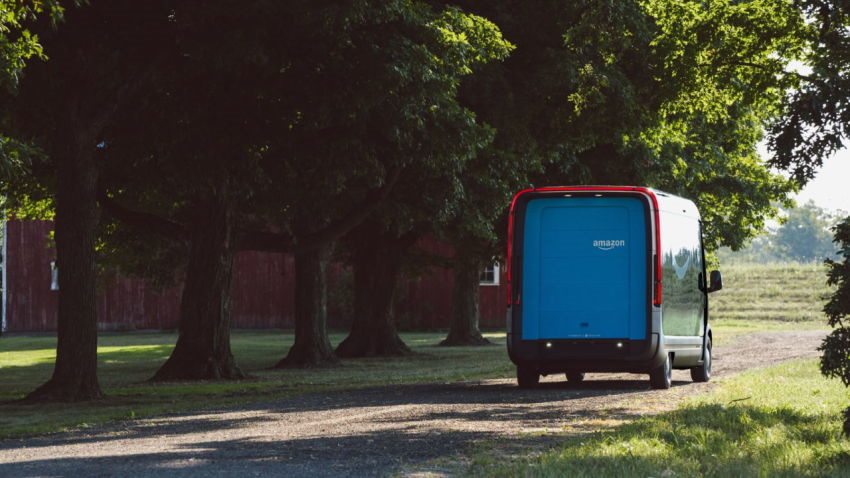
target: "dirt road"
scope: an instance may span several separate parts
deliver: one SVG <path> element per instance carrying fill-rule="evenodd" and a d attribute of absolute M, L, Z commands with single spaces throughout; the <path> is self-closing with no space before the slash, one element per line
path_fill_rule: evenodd
<path fill-rule="evenodd" d="M 0 477 L 63 476 L 83 477 L 108 476 L 378 476 L 440 470 L 435 459 L 456 457 L 480 440 L 494 439 L 518 446 L 545 446 L 546 435 L 530 432 L 592 429 L 607 421 L 624 419 L 674 408 L 682 398 L 706 390 L 711 384 L 692 384 L 687 371 L 674 371 L 674 387 L 668 391 L 650 391 L 645 375 L 588 375 L 588 381 L 577 387 L 566 384 L 561 377 L 547 377 L 539 390 L 518 390 L 512 380 L 491 380 L 473 383 L 406 386 L 293 398 L 241 408 L 134 421 L 83 431 L 22 440 L 0 441 Z M 726 346 L 715 348 L 714 375 L 720 377 L 794 358 L 814 356 L 824 333 L 817 331 L 785 333 L 764 333 L 745 336 Z"/>

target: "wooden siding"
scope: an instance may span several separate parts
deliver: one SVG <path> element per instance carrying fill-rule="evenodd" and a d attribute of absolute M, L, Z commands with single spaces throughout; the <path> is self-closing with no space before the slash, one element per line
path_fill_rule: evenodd
<path fill-rule="evenodd" d="M 53 224 L 48 221 L 10 221 L 8 225 L 7 248 L 7 326 L 9 332 L 38 332 L 55 330 L 58 292 L 50 290 L 50 262 L 56 257 L 48 239 Z M 253 252 L 244 252 L 237 255 L 234 266 L 232 305 L 235 328 L 290 328 L 294 326 L 294 259 L 287 255 Z M 177 327 L 180 287 L 159 290 L 138 279 L 111 274 L 101 278 L 98 290 L 99 328 L 105 330 L 173 329 Z M 446 329 L 450 318 L 453 276 L 451 270 L 437 267 L 418 277 L 406 280 L 401 284 L 395 311 L 400 328 L 406 330 L 423 330 Z M 329 281 L 329 326 L 336 329 L 347 329 L 351 322 L 350 310 L 350 271 L 340 264 L 331 266 Z M 504 286 L 481 286 L 481 326 L 485 328 L 504 328 Z M 428 240 L 420 242 L 419 247 L 449 257 L 453 252 L 449 246 Z"/>

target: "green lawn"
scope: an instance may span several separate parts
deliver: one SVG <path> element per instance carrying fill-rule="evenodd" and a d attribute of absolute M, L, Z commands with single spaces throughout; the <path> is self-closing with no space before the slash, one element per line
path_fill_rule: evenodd
<path fill-rule="evenodd" d="M 841 435 L 841 412 L 848 404 L 847 389 L 838 381 L 825 379 L 818 372 L 816 360 L 802 360 L 741 374 L 722 381 L 720 387 L 707 396 L 691 400 L 675 411 L 634 421 L 611 430 L 588 435 L 568 437 L 556 448 L 534 456 L 526 456 L 508 461 L 495 449 L 479 452 L 473 459 L 470 474 L 492 476 L 650 477 L 693 476 L 723 477 L 752 476 L 774 477 L 823 476 L 850 476 L 850 442 Z"/>
<path fill-rule="evenodd" d="M 397 384 L 422 383 L 441 383 L 490 378 L 514 377 L 514 369 L 505 352 L 503 332 L 487 334 L 498 346 L 447 348 L 435 345 L 445 336 L 441 333 L 407 333 L 401 335 L 416 354 L 402 358 L 345 360 L 340 367 L 305 370 L 268 370 L 287 351 L 292 342 L 292 333 L 273 331 L 236 331 L 233 335 L 233 350 L 239 364 L 253 379 L 234 382 L 213 382 L 153 384 L 146 382 L 167 357 L 176 338 L 172 333 L 148 333 L 102 334 L 99 341 L 99 377 L 107 399 L 87 404 L 25 405 L 8 402 L 19 399 L 49 378 L 53 367 L 55 338 L 47 336 L 9 336 L 0 338 L 0 402 L 7 402 L 0 405 L 0 438 L 31 435 L 116 420 L 198 409 L 204 407 L 256 402 L 295 394 Z M 822 326 L 816 323 L 791 323 L 775 321 L 751 321 L 723 320 L 713 324 L 715 343 L 720 345 L 738 335 L 763 330 L 789 330 Z M 331 334 L 334 345 L 344 338 L 344 334 Z"/>
<path fill-rule="evenodd" d="M 487 334 L 497 345 L 482 347 L 440 347 L 436 345 L 445 335 L 441 333 L 406 333 L 401 336 L 415 352 L 413 356 L 387 359 L 367 359 L 345 360 L 340 367 L 302 370 L 269 370 L 285 353 L 292 344 L 292 334 L 280 331 L 235 331 L 233 335 L 233 352 L 239 364 L 253 378 L 244 381 L 153 384 L 146 382 L 167 357 L 176 339 L 174 334 L 156 333 L 102 334 L 99 340 L 99 378 L 107 398 L 89 404 L 25 405 L 9 402 L 20 398 L 51 376 L 55 351 L 55 338 L 46 336 L 14 336 L 0 338 L 0 402 L 7 402 L 0 405 L 0 438 L 37 434 L 120 419 L 133 418 L 214 406 L 254 402 L 301 393 L 409 383 L 436 383 L 513 376 L 513 368 L 504 350 L 504 333 Z M 344 334 L 331 334 L 334 345 L 344 338 Z"/>

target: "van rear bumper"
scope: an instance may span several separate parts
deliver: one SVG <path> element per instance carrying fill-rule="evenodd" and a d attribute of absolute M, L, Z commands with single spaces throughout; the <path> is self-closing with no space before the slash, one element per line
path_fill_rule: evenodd
<path fill-rule="evenodd" d="M 508 334 L 509 356 L 514 364 L 533 367 L 543 374 L 570 372 L 622 372 L 645 373 L 662 364 L 666 353 L 657 333 L 652 333 L 648 340 L 606 339 L 585 339 L 515 340 L 514 334 Z"/>

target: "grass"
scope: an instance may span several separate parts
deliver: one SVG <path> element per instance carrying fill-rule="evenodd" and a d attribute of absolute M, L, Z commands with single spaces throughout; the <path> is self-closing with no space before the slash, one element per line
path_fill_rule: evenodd
<path fill-rule="evenodd" d="M 753 320 L 777 320 L 794 322 L 819 321 L 823 319 L 824 296 L 832 291 L 826 284 L 826 271 L 822 264 L 737 264 L 722 267 L 724 283 L 724 289 L 711 295 L 712 318 L 721 321 L 728 319 Z"/>
<path fill-rule="evenodd" d="M 513 377 L 514 371 L 503 346 L 504 334 L 489 334 L 500 346 L 444 348 L 435 346 L 444 336 L 440 333 L 409 333 L 402 336 L 416 354 L 402 358 L 345 360 L 341 367 L 313 370 L 268 370 L 291 346 L 293 335 L 279 331 L 235 331 L 233 337 L 233 351 L 241 367 L 252 375 L 253 379 L 234 382 L 218 382 L 151 384 L 146 382 L 171 352 L 176 336 L 166 333 L 101 334 L 99 344 L 99 377 L 107 398 L 93 403 L 61 405 L 22 405 L 14 402 L 48 379 L 52 371 L 56 338 L 48 336 L 12 336 L 0 340 L 0 438 L 34 435 L 117 420 L 196 410 L 202 407 L 234 405 L 306 393 L 398 384 L 449 382 L 480 379 Z M 829 292 L 822 267 L 817 265 L 735 265 L 724 268 L 725 289 L 711 296 L 712 318 L 715 344 L 722 345 L 738 335 L 767 330 L 795 330 L 825 327 L 821 314 L 822 296 Z M 331 341 L 337 344 L 344 334 L 332 334 Z"/>
<path fill-rule="evenodd" d="M 688 476 L 724 477 L 745 476 L 850 476 L 850 442 L 841 435 L 841 411 L 847 404 L 847 389 L 838 381 L 825 379 L 819 373 L 816 360 L 808 359 L 744 373 L 723 381 L 712 394 L 691 400 L 675 411 L 637 420 L 610 430 L 582 436 L 569 436 L 555 448 L 534 456 L 525 456 L 509 462 L 492 450 L 479 452 L 473 458 L 470 474 L 492 476 L 570 476 L 574 477 L 627 476 L 643 477 Z"/>
<path fill-rule="evenodd" d="M 232 340 L 233 352 L 240 366 L 254 378 L 244 381 L 153 384 L 146 382 L 170 354 L 176 337 L 168 333 L 148 333 L 102 334 L 99 339 L 99 379 L 107 398 L 91 403 L 48 405 L 26 405 L 13 403 L 50 377 L 55 355 L 55 338 L 50 336 L 8 336 L 0 339 L 0 384 L 0 425 L 0 438 L 18 437 L 58 431 L 118 420 L 197 410 L 204 407 L 236 405 L 313 392 L 325 392 L 363 387 L 418 383 L 442 383 L 493 378 L 513 378 L 515 371 L 505 352 L 503 332 L 486 334 L 497 345 L 485 347 L 438 347 L 437 343 L 444 337 L 444 333 L 406 333 L 401 336 L 416 354 L 410 356 L 388 359 L 365 359 L 345 360 L 340 367 L 305 370 L 269 370 L 271 366 L 284 355 L 292 343 L 292 333 L 270 330 L 266 331 L 234 331 Z M 727 320 L 713 324 L 715 344 L 721 345 L 739 335 L 763 330 L 791 330 L 821 326 L 815 323 Z M 331 341 L 335 344 L 344 339 L 344 334 L 332 334 Z"/>
<path fill-rule="evenodd" d="M 174 334 L 158 333 L 102 334 L 99 340 L 99 379 L 107 398 L 92 403 L 23 405 L 11 401 L 21 398 L 51 376 L 55 354 L 55 338 L 48 336 L 13 336 L 0 339 L 0 400 L 0 424 L 0 438 L 18 437 L 64 430 L 117 420 L 128 419 L 228 405 L 235 405 L 306 393 L 414 383 L 437 383 L 513 376 L 513 369 L 503 346 L 504 334 L 487 334 L 497 345 L 485 347 L 437 347 L 437 343 L 445 336 L 441 333 L 410 333 L 401 335 L 416 354 L 410 356 L 388 359 L 357 359 L 344 361 L 340 367 L 302 370 L 269 370 L 271 366 L 284 355 L 292 343 L 292 334 L 279 331 L 234 331 L 232 349 L 239 364 L 253 379 L 240 381 L 153 384 L 146 382 L 169 355 L 176 339 Z M 331 334 L 334 345 L 344 338 L 344 334 Z"/>

